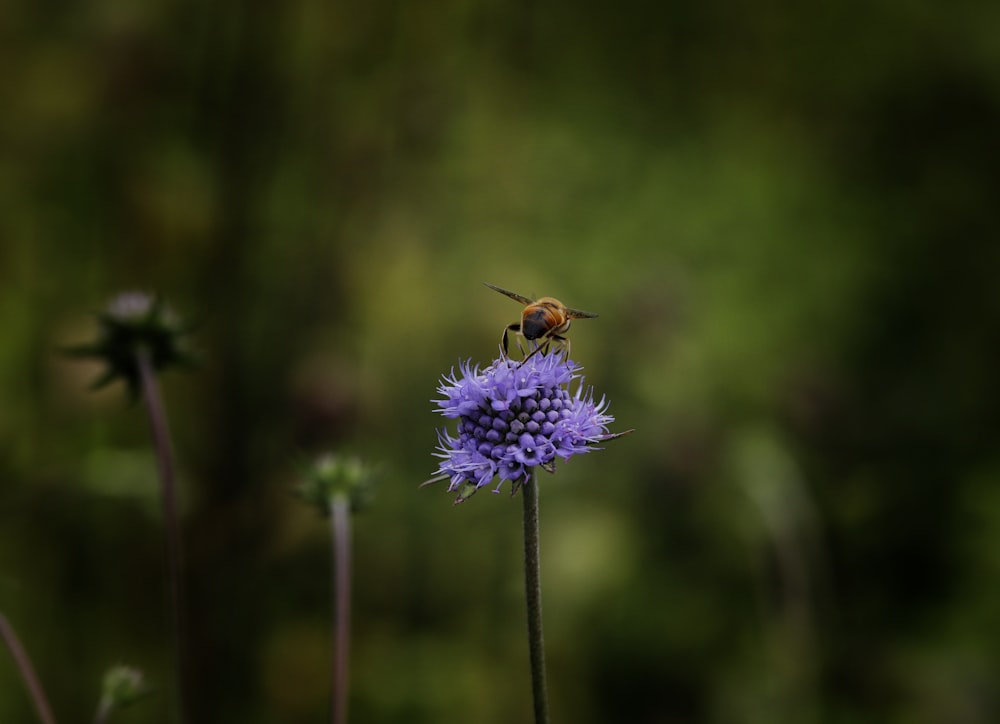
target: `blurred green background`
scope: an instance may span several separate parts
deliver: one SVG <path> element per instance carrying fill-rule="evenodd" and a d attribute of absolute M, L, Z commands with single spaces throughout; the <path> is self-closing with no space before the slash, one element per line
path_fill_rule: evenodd
<path fill-rule="evenodd" d="M 142 668 L 158 690 L 119 721 L 166 722 L 171 679 L 157 482 L 141 406 L 130 406 L 121 387 L 88 392 L 99 367 L 59 357 L 56 349 L 94 336 L 93 312 L 122 289 L 156 290 L 193 323 L 202 368 L 163 378 L 183 487 L 186 580 L 196 722 L 324 722 L 328 704 L 330 565 L 324 521 L 293 498 L 297 461 L 325 449 L 352 449 L 384 467 L 374 507 L 356 519 L 352 710 L 355 723 L 528 722 L 531 710 L 522 600 L 519 500 L 482 493 L 456 509 L 442 489 L 416 489 L 435 469 L 435 385 L 460 358 L 488 361 L 518 306 L 481 285 L 482 280 L 601 313 L 573 326 L 573 353 L 623 429 L 638 431 L 541 479 L 542 569 L 553 721 L 566 723 L 993 722 L 1000 720 L 1000 354 L 1000 223 L 1000 4 L 603 2 L 188 2 L 8 3 L 0 37 L 0 608 L 22 636 L 62 722 L 91 717 L 103 669 L 120 661 Z M 32 711 L 7 652 L 0 653 L 0 721 L 32 721 Z"/>

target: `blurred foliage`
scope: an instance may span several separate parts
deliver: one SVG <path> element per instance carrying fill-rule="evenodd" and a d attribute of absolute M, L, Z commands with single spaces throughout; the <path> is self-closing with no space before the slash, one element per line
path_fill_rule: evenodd
<path fill-rule="evenodd" d="M 94 711 L 103 670 L 121 660 L 141 667 L 154 691 L 121 721 L 164 722 L 170 679 L 159 511 L 144 417 L 119 388 L 87 392 L 98 369 L 54 352 L 92 338 L 92 312 L 126 288 L 159 292 L 195 327 L 202 368 L 163 379 L 182 478 L 194 709 L 202 722 L 321 722 L 327 703 L 329 566 L 322 523 L 293 498 L 296 458 L 347 445 L 386 470 L 375 506 L 357 521 L 351 714 L 356 722 L 521 722 L 530 712 L 520 566 L 520 505 L 486 495 L 455 510 L 448 495 L 415 488 L 434 468 L 434 386 L 459 358 L 489 359 L 518 307 L 480 285 L 482 280 L 601 313 L 573 327 L 573 354 L 631 436 L 542 480 L 542 565 L 553 720 L 565 722 L 865 722 L 917 724 L 1000 721 L 1000 391 L 998 387 L 1000 242 L 995 202 L 1000 196 L 1000 6 L 983 3 L 569 3 L 214 3 L 104 1 L 8 5 L 0 35 L 0 103 L 0 607 L 18 630 L 62 720 Z M 0 721 L 29 721 L 30 706 L 8 657 L 0 656 Z"/>

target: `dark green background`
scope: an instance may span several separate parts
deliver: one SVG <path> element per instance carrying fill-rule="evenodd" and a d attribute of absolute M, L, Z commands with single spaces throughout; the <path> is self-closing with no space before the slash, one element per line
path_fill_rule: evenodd
<path fill-rule="evenodd" d="M 352 721 L 501 724 L 529 721 L 530 699 L 522 602 L 519 500 L 482 493 L 457 509 L 441 489 L 416 489 L 435 468 L 435 384 L 462 357 L 488 362 L 518 306 L 480 285 L 485 281 L 601 313 L 573 326 L 573 354 L 628 436 L 541 479 L 542 566 L 553 721 L 565 723 L 985 723 L 1000 720 L 1000 461 L 998 438 L 1000 118 L 1000 4 L 892 1 L 832 3 L 222 2 L 100 2 L 8 4 L 0 38 L 0 606 L 29 648 L 61 722 L 91 716 L 102 670 L 118 661 L 141 667 L 159 689 L 120 722 L 167 722 L 171 683 L 158 492 L 142 407 L 129 405 L 120 386 L 94 395 L 85 388 L 100 369 L 53 352 L 93 336 L 92 311 L 121 289 L 160 291 L 192 322 L 202 368 L 163 379 L 183 485 L 186 579 L 197 722 L 318 722 L 327 719 L 330 581 L 324 522 L 292 497 L 297 459 L 327 448 L 356 450 L 385 470 L 373 509 L 356 519 Z M 30 721 L 31 709 L 8 656 L 0 654 L 0 721 Z"/>

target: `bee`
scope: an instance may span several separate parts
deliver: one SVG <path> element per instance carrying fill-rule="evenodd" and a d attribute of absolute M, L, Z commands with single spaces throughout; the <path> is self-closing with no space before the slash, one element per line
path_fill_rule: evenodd
<path fill-rule="evenodd" d="M 513 332 L 522 336 L 529 341 L 541 340 L 530 353 L 523 357 L 522 364 L 539 351 L 548 349 L 551 342 L 555 341 L 563 344 L 567 357 L 569 354 L 570 340 L 564 336 L 569 329 L 573 319 L 596 318 L 597 314 L 567 307 L 557 299 L 550 297 L 544 297 L 533 300 L 511 291 L 483 282 L 486 286 L 525 305 L 520 322 L 511 324 L 505 327 L 501 339 L 501 346 L 504 357 L 509 357 L 509 333 Z M 518 344 L 519 348 L 524 355 L 524 349 Z"/>

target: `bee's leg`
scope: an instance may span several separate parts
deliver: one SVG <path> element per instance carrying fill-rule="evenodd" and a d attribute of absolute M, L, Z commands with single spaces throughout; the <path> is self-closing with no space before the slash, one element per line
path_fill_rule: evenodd
<path fill-rule="evenodd" d="M 548 351 L 550 343 L 551 337 L 546 337 L 542 343 L 536 345 L 534 349 L 528 354 L 522 358 L 520 365 L 523 365 L 525 362 L 536 354 L 540 352 L 544 354 Z"/>
<path fill-rule="evenodd" d="M 567 338 L 560 338 L 563 344 L 564 355 L 566 359 L 570 358 L 571 345 L 571 341 Z"/>
<path fill-rule="evenodd" d="M 512 331 L 516 333 L 520 332 L 520 323 L 513 323 L 504 328 L 501 341 L 502 355 L 505 358 L 509 358 L 509 337 L 508 333 Z M 518 345 L 520 349 L 520 344 L 518 341 Z"/>
<path fill-rule="evenodd" d="M 569 338 L 556 334 L 551 334 L 546 337 L 544 342 L 536 347 L 528 356 L 521 360 L 521 364 L 523 364 L 540 352 L 547 355 L 553 340 L 562 343 L 563 351 L 567 359 L 569 358 Z"/>

